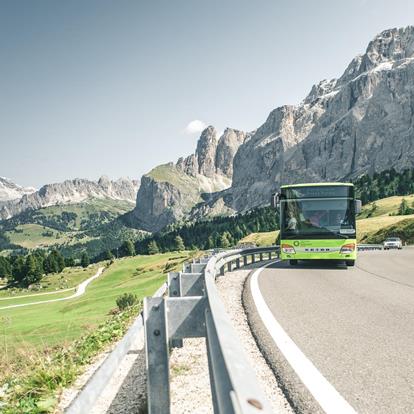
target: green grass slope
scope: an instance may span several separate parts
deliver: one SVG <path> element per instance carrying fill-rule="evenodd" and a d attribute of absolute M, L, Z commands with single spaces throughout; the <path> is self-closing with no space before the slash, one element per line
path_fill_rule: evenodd
<path fill-rule="evenodd" d="M 6 390 L 4 412 L 8 414 L 20 412 L 34 414 L 53 411 L 62 388 L 69 386 L 91 361 L 94 356 L 105 349 L 113 342 L 120 339 L 141 308 L 140 303 L 119 313 L 116 309 L 116 299 L 123 293 L 134 293 L 140 299 L 153 294 L 166 279 L 166 273 L 180 268 L 183 262 L 194 256 L 195 252 L 181 252 L 146 256 L 139 256 L 117 260 L 97 279 L 88 286 L 85 294 L 81 297 L 59 302 L 32 305 L 11 309 L 1 309 L 3 303 L 12 304 L 25 303 L 26 300 L 40 300 L 41 296 L 6 298 L 0 301 L 0 338 L 2 349 L 0 353 L 0 390 Z M 74 280 L 70 284 L 84 280 L 89 271 L 95 271 L 98 265 L 87 269 L 82 276 L 78 273 L 73 273 Z M 50 295 L 50 297 L 66 297 L 67 292 Z"/>
<path fill-rule="evenodd" d="M 364 241 L 368 243 L 375 243 L 373 244 L 381 243 L 388 237 L 399 237 L 405 243 L 410 244 L 414 244 L 414 215 L 409 218 L 406 216 L 399 216 L 405 218 L 396 223 L 382 228 L 380 230 L 373 232 L 368 235 Z"/>
<path fill-rule="evenodd" d="M 110 310 L 116 307 L 116 298 L 121 294 L 127 292 L 133 292 L 140 298 L 153 294 L 165 279 L 167 272 L 177 267 L 189 257 L 190 253 L 169 253 L 150 256 L 139 256 L 118 260 L 97 279 L 89 285 L 85 294 L 81 297 L 66 301 L 4 310 L 0 310 L 0 335 L 2 346 L 11 353 L 15 350 L 22 347 L 33 347 L 42 348 L 69 342 L 95 327 L 107 317 Z M 14 304 L 13 300 L 7 300 L 7 305 Z M 21 299 L 16 299 L 16 303 L 20 303 Z"/>
<path fill-rule="evenodd" d="M 414 194 L 410 195 L 402 196 L 395 196 L 389 197 L 372 202 L 367 204 L 363 206 L 361 214 L 357 217 L 360 219 L 374 217 L 383 216 L 387 216 L 391 214 L 396 214 L 401 203 L 404 198 L 410 206 L 414 201 Z"/>
<path fill-rule="evenodd" d="M 275 242 L 277 237 L 279 233 L 279 229 L 275 231 L 267 232 L 252 233 L 245 237 L 238 242 L 241 244 L 246 243 L 250 243 L 254 244 L 259 247 L 275 245 Z"/>

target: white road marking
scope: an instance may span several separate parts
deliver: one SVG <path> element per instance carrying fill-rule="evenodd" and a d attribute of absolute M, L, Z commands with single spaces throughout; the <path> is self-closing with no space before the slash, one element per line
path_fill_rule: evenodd
<path fill-rule="evenodd" d="M 266 303 L 259 288 L 258 278 L 260 273 L 267 267 L 279 261 L 278 260 L 270 263 L 255 271 L 252 276 L 250 282 L 250 286 L 254 302 L 260 317 L 273 340 L 290 365 L 296 373 L 302 382 L 327 414 L 355 414 L 356 412 L 353 408 L 338 392 L 303 353 L 285 331 L 275 318 Z"/>
<path fill-rule="evenodd" d="M 77 286 L 76 291 L 73 295 L 66 297 L 48 300 L 44 301 L 34 302 L 22 304 L 11 305 L 3 307 L 0 307 L 0 310 L 2 310 L 14 308 L 27 306 L 44 304 L 61 301 L 73 299 L 78 297 L 84 294 L 89 283 L 90 283 L 101 275 L 104 269 L 103 267 L 100 267 L 96 274 L 84 281 Z"/>

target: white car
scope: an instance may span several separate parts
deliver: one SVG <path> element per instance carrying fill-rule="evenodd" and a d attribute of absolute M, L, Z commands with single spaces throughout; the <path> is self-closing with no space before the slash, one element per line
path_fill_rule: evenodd
<path fill-rule="evenodd" d="M 383 243 L 383 246 L 384 250 L 393 249 L 402 249 L 402 242 L 400 238 L 396 237 L 389 237 L 391 238 L 387 238 Z"/>

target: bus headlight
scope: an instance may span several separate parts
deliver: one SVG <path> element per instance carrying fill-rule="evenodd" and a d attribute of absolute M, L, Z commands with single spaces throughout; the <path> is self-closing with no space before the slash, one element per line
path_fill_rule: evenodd
<path fill-rule="evenodd" d="M 353 253 L 355 249 L 355 244 L 353 243 L 349 243 L 351 244 L 346 244 L 341 247 L 340 252 L 342 254 L 348 254 Z"/>
<path fill-rule="evenodd" d="M 288 254 L 294 254 L 296 253 L 294 247 L 288 244 L 282 244 L 281 249 L 282 247 L 282 252 Z"/>

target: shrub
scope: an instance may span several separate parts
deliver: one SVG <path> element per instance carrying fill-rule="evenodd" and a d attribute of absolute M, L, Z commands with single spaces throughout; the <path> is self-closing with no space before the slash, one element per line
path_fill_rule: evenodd
<path fill-rule="evenodd" d="M 136 295 L 137 294 L 129 293 L 125 293 L 121 295 L 116 299 L 116 303 L 118 307 L 121 311 L 127 308 L 132 306 L 137 303 L 138 299 Z"/>

